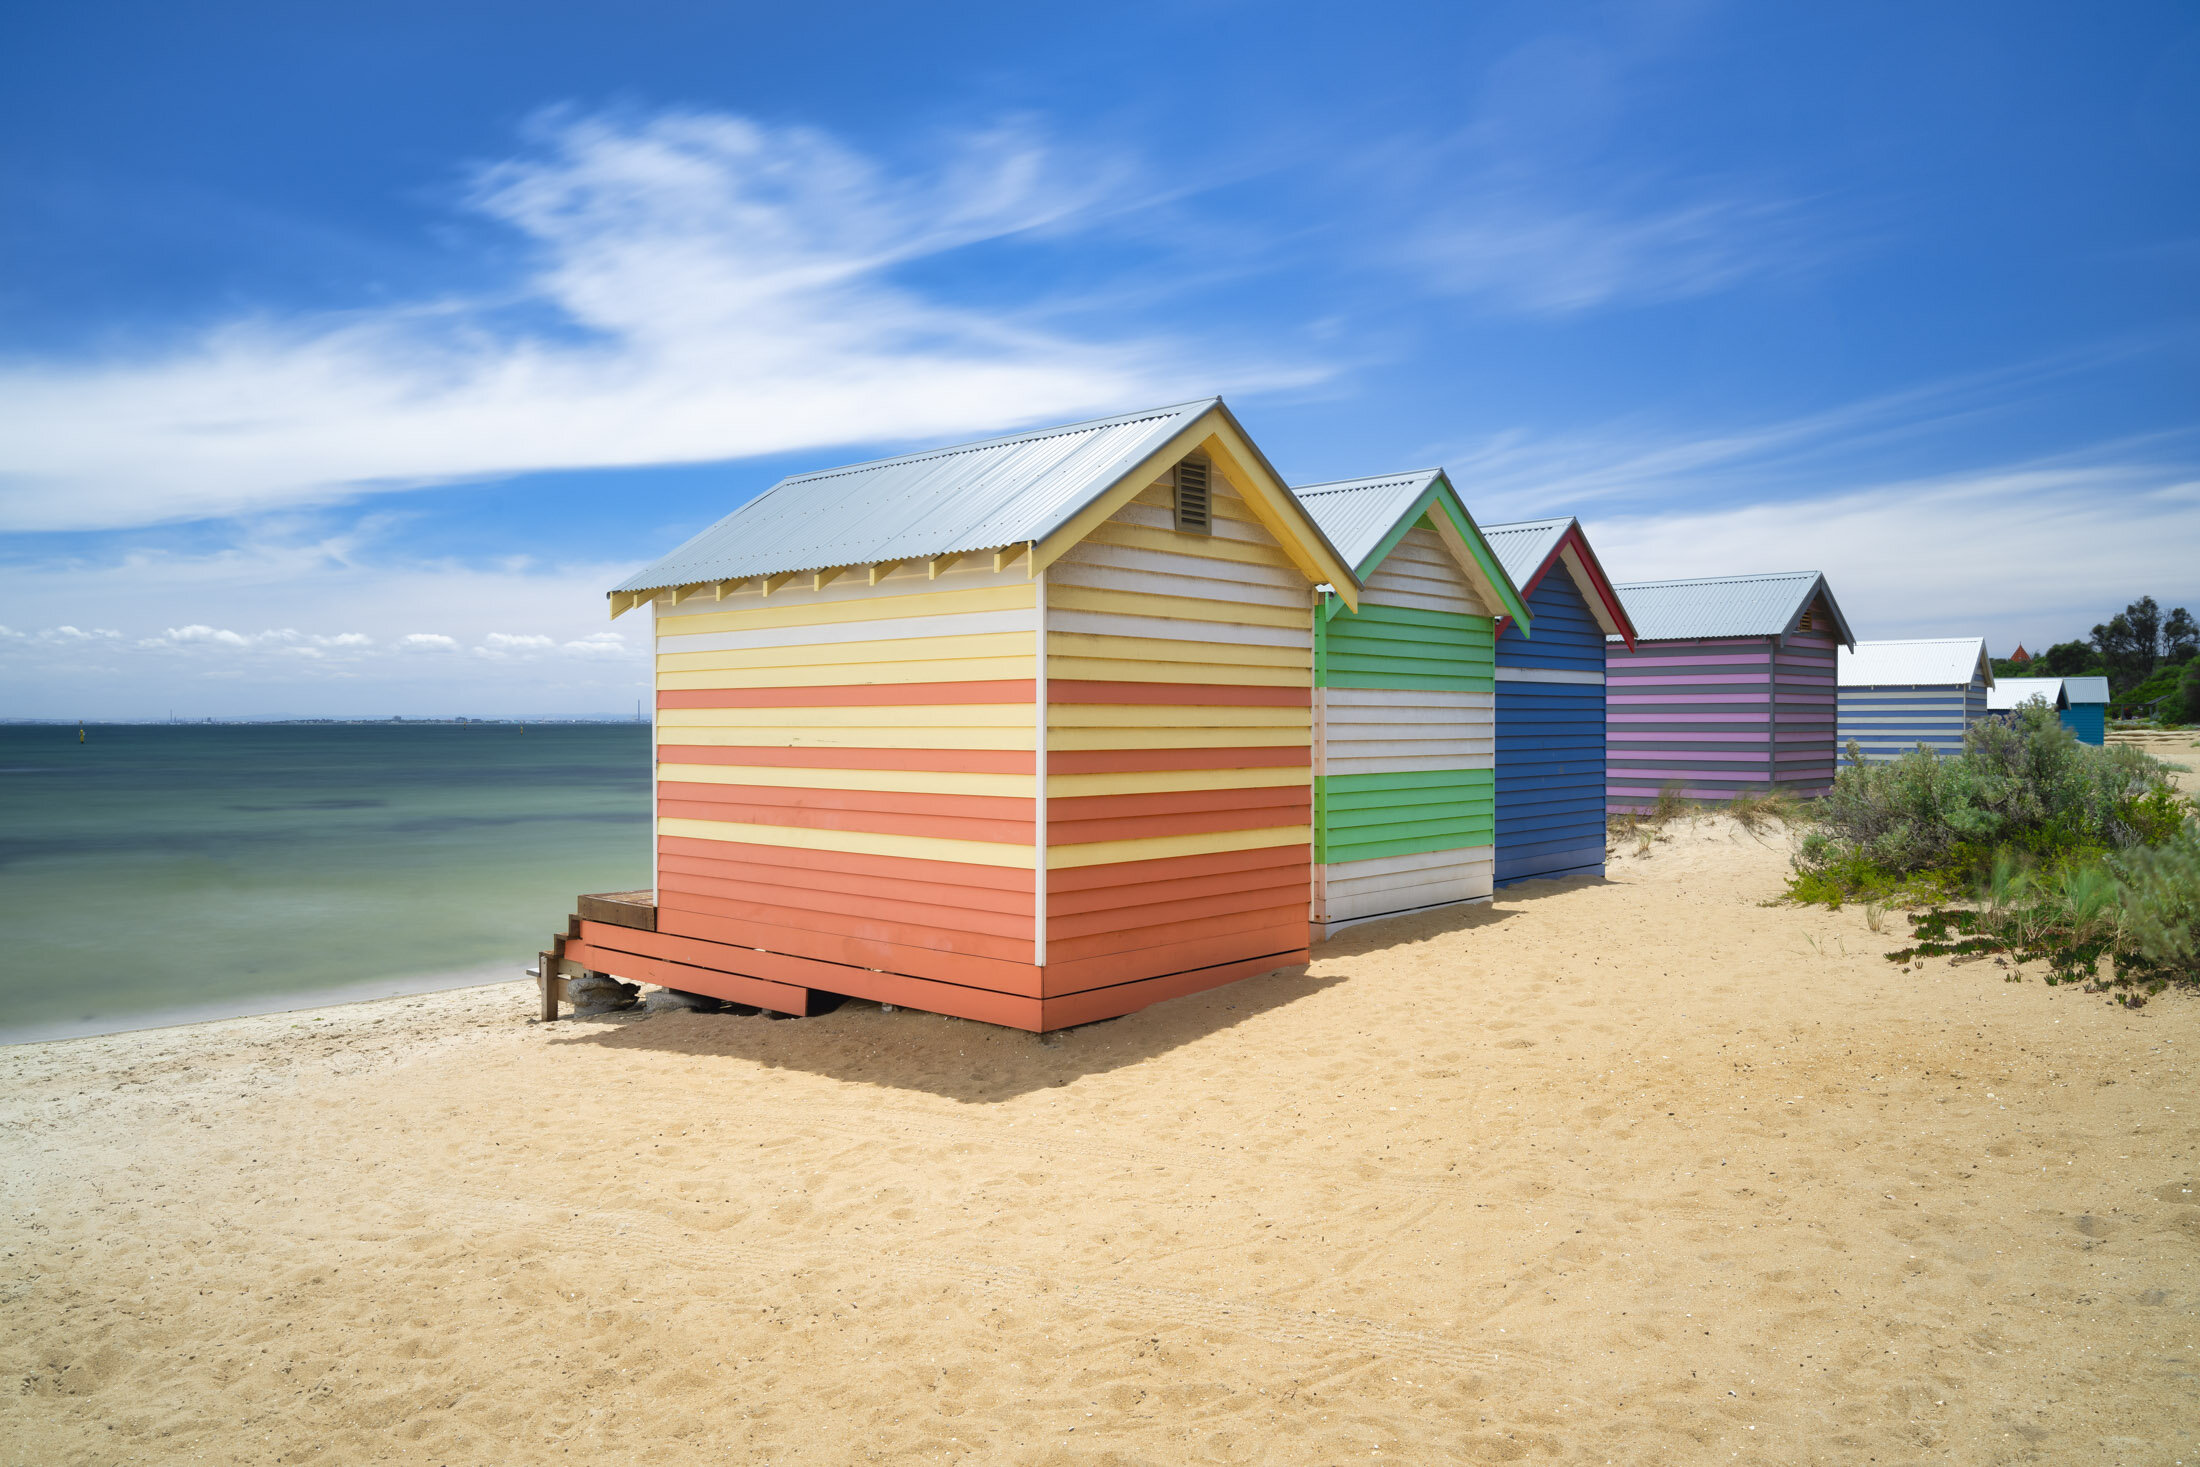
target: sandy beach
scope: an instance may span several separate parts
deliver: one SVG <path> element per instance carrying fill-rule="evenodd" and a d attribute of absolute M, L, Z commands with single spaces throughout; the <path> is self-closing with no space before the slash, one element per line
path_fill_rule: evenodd
<path fill-rule="evenodd" d="M 1048 1039 L 860 1003 L 811 1021 L 676 1014 L 536 1025 L 524 983 L 0 1051 L 6 1191 L 0 1462 L 1022 1462 L 2200 1463 L 2200 1098 L 2192 1082 L 2200 1003 L 2171 993 L 2134 1012 L 1979 961 L 1896 970 L 1901 919 L 1776 907 L 1787 837 L 1707 820 L 1616 859 L 1609 879 L 1514 887 L 1490 907 L 1347 931 L 1294 970 Z"/>

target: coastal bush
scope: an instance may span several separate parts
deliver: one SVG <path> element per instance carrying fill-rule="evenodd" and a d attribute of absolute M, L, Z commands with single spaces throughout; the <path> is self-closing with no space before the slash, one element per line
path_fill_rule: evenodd
<path fill-rule="evenodd" d="M 2092 992 L 2118 987 L 2134 990 L 2123 1000 L 2133 1007 L 2170 984 L 2200 986 L 2200 822 L 2190 822 L 2158 847 L 2139 847 L 2044 875 L 2001 860 L 1978 889 L 1976 907 L 1938 907 L 1911 916 L 1914 944 L 1886 955 L 1899 965 L 1919 957 L 2006 953 L 2022 961 L 2045 961 L 2048 983 L 2088 982 Z"/>
<path fill-rule="evenodd" d="M 2174 836 L 2191 807 L 2171 784 L 2167 767 L 2131 746 L 2096 747 L 2079 743 L 2044 702 L 2021 707 L 2012 719 L 1984 719 L 1967 730 L 1961 754 L 1943 760 L 1922 747 L 1886 764 L 1866 764 L 1854 743 L 1799 850 L 1789 896 L 1797 900 L 1837 905 L 1844 900 L 1943 900 L 1966 896 L 2004 854 L 2032 868 L 2078 868 L 2123 849 L 2158 845 Z"/>
<path fill-rule="evenodd" d="M 1845 901 L 1926 906 L 1911 918 L 1915 942 L 1889 959 L 1994 953 L 2047 962 L 2050 982 L 2095 980 L 2105 960 L 2113 984 L 2157 991 L 2167 983 L 2200 984 L 2200 822 L 2170 781 L 2169 767 L 2131 747 L 2081 745 L 2042 703 L 1973 727 L 1959 756 L 1943 760 L 1922 749 L 1887 764 L 1865 765 L 1855 747 L 1798 850 L 1789 899 L 1838 907 Z"/>

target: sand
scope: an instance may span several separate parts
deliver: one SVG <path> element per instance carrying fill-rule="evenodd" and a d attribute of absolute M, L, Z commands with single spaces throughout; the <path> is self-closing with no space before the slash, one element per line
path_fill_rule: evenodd
<path fill-rule="evenodd" d="M 1611 879 L 1516 887 L 1492 907 L 1346 931 L 1311 966 L 1049 1039 L 862 1004 L 813 1021 L 678 1015 L 533 1025 L 523 984 L 0 1052 L 5 1200 L 0 1265 L 0 1462 L 1014 1462 L 2200 1463 L 2200 1098 L 2192 1084 L 2200 1002 L 2169 994 L 2134 1012 L 1980 962 L 1897 971 L 1864 913 L 1775 908 L 1786 842 L 1708 821 L 1615 862 Z"/>

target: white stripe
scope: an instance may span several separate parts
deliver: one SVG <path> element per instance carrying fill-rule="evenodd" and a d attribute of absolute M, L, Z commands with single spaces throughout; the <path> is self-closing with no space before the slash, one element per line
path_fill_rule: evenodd
<path fill-rule="evenodd" d="M 1267 627 L 1236 623 L 1215 623 L 1125 614 L 1056 609 L 1050 611 L 1049 629 L 1055 632 L 1094 635 L 1108 635 L 1227 644 L 1245 644 L 1300 649 L 1312 653 L 1312 630 Z"/>
<path fill-rule="evenodd" d="M 1495 678 L 1500 681 L 1531 682 L 1595 685 L 1604 685 L 1605 673 L 1589 671 L 1500 666 L 1495 667 Z"/>
<path fill-rule="evenodd" d="M 1022 608 L 1003 611 L 859 621 L 818 626 L 771 628 L 743 631 L 658 635 L 657 650 L 662 653 L 725 651 L 778 647 L 1030 631 L 1038 624 L 1034 611 Z"/>

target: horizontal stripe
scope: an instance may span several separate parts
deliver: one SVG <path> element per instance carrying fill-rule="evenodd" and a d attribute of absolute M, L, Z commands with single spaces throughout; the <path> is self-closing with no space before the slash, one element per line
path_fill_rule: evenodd
<path fill-rule="evenodd" d="M 1048 574 L 1050 604 L 1058 591 L 1072 588 L 1128 594 L 1143 597 L 1179 598 L 1221 605 L 1311 611 L 1310 587 L 1303 574 L 1243 563 L 1198 558 L 1098 544 L 1079 547 L 1055 563 Z"/>
<path fill-rule="evenodd" d="M 915 792 L 746 786 L 662 781 L 658 788 L 658 809 L 665 815 L 696 819 L 946 837 L 972 841 L 1029 842 L 1035 837 L 1036 799 Z"/>
<path fill-rule="evenodd" d="M 869 620 L 802 627 L 760 627 L 753 630 L 681 633 L 660 629 L 654 650 L 661 655 L 750 651 L 762 654 L 784 649 L 811 648 L 824 655 L 843 647 L 867 647 L 871 658 L 891 657 L 893 649 L 915 638 L 958 643 L 1008 635 L 1027 641 L 1035 633 L 1036 606 L 1002 611 Z"/>
<path fill-rule="evenodd" d="M 1604 685 L 1607 679 L 1605 672 L 1597 671 L 1502 665 L 1494 667 L 1494 680 L 1505 682 Z"/>
<path fill-rule="evenodd" d="M 1282 669 L 1251 665 L 1194 661 L 1163 662 L 1056 656 L 1050 658 L 1050 673 L 1066 679 L 1138 684 L 1158 680 L 1204 686 L 1284 687 L 1304 690 L 1311 686 L 1311 668 Z"/>
<path fill-rule="evenodd" d="M 1312 706 L 1312 689 L 1307 686 L 1253 686 L 1222 684 L 1205 686 L 1172 682 L 1139 682 L 1092 680 L 1051 677 L 1048 686 L 1049 704 L 1062 705 L 1114 703 L 1183 704 L 1218 706 L 1257 706 L 1306 709 Z"/>
<path fill-rule="evenodd" d="M 1049 844 L 1059 846 L 1190 833 L 1263 828 L 1310 822 L 1312 811 L 1312 788 L 1307 784 L 1230 789 L 1074 797 L 1050 801 L 1047 818 Z"/>
<path fill-rule="evenodd" d="M 666 763 L 850 770 L 915 770 L 963 773 L 1035 773 L 1035 754 L 1030 750 L 953 748 L 799 747 L 732 742 L 709 745 L 668 739 L 658 745 L 658 759 Z"/>
<path fill-rule="evenodd" d="M 700 839 L 894 856 L 1031 870 L 1036 863 L 1032 845 L 968 841 L 863 832 L 813 830 L 785 826 L 660 817 L 657 824 L 660 834 Z"/>
<path fill-rule="evenodd" d="M 1200 559 L 1217 559 L 1280 569 L 1303 581 L 1295 566 L 1280 550 L 1254 542 L 1221 537 L 1184 534 L 1177 531 L 1111 520 L 1096 526 L 1083 543 L 1113 545 L 1189 556 Z"/>
<path fill-rule="evenodd" d="M 1020 728 L 934 727 L 901 728 L 877 726 L 838 727 L 821 724 L 773 728 L 741 727 L 729 728 L 674 727 L 661 729 L 660 737 L 677 744 L 693 746 L 882 749 L 972 749 L 1006 751 L 1035 751 L 1037 729 L 1029 724 Z"/>
<path fill-rule="evenodd" d="M 1308 844 L 1312 838 L 1311 826 L 1299 824 L 1273 828 L 1053 846 L 1048 851 L 1048 866 L 1064 869 L 1198 854 Z"/>
<path fill-rule="evenodd" d="M 997 959 L 975 951 L 942 949 L 922 940 L 927 931 L 885 929 L 888 935 L 874 936 L 859 932 L 791 927 L 746 916 L 683 911 L 662 915 L 677 936 L 719 943 L 733 950 L 723 953 L 720 961 L 772 971 L 762 960 L 769 954 L 893 971 L 937 981 L 948 981 L 1035 998 L 1041 991 L 1041 974 L 1027 959 Z"/>
<path fill-rule="evenodd" d="M 1313 714 L 1309 706 L 1209 705 L 1188 702 L 1156 706 L 1131 703 L 1096 702 L 1076 704 L 1053 704 L 1048 711 L 1052 727 L 1079 728 L 1141 728 L 1164 727 L 1212 729 L 1310 729 Z"/>
<path fill-rule="evenodd" d="M 1071 774 L 1050 770 L 1047 786 L 1050 801 L 1112 794 L 1149 794 L 1230 789 L 1285 788 L 1310 789 L 1308 770 L 1302 765 L 1294 767 L 1268 767 L 1114 772 Z"/>
<path fill-rule="evenodd" d="M 1032 725 L 1036 714 L 1029 704 L 961 704 L 935 706 L 905 702 L 841 708 L 816 706 L 725 708 L 672 708 L 659 711 L 659 730 L 822 728 L 888 727 L 905 730 L 936 728 L 985 730 Z"/>
<path fill-rule="evenodd" d="M 1205 748 L 1176 747 L 1072 750 L 1049 748 L 1049 775 L 1143 771 L 1297 769 L 1303 775 L 1312 760 L 1308 744 L 1265 747 L 1234 746 Z"/>
<path fill-rule="evenodd" d="M 1142 617 L 1162 617 L 1175 620 L 1312 632 L 1311 603 L 1303 607 L 1260 606 L 1241 602 L 1212 601 L 1191 597 L 1149 594 L 1054 584 L 1048 586 L 1048 610 L 1083 611 Z"/>
<path fill-rule="evenodd" d="M 870 890 L 863 882 L 928 883 L 957 890 L 960 900 L 982 901 L 997 910 L 1031 912 L 1032 880 L 1017 870 L 948 859 L 915 858 L 905 853 L 866 853 L 819 848 L 795 849 L 783 845 L 749 844 L 660 833 L 658 844 L 659 860 L 670 869 L 726 869 L 746 864 L 763 869 L 770 880 L 801 881 L 835 883 L 835 889 Z M 1007 906 L 998 904 L 1003 897 L 1014 898 Z M 682 862 L 705 863 L 691 867 L 678 865 Z"/>
<path fill-rule="evenodd" d="M 1313 635 L 1310 627 L 1282 628 L 1257 625 L 1239 625 L 1222 629 L 1210 621 L 1180 620 L 1157 616 L 1138 616 L 1063 609 L 1050 605 L 1047 620 L 1049 636 L 1101 637 L 1180 644 L 1206 644 L 1229 648 L 1265 648 L 1296 652 L 1311 658 Z"/>
<path fill-rule="evenodd" d="M 657 648 L 656 667 L 661 670 L 796 668 L 928 660 L 970 660 L 1034 654 L 1037 617 L 1020 614 L 1026 624 L 1003 631 L 962 635 L 917 635 L 927 623 L 921 619 L 903 623 L 912 635 L 896 638 L 879 638 L 877 623 L 836 630 L 862 630 L 868 634 L 826 644 L 782 642 L 730 649 L 716 649 L 700 644 L 713 639 L 697 638 L 664 639 Z"/>
<path fill-rule="evenodd" d="M 663 636 L 876 622 L 890 619 L 1036 608 L 1037 602 L 1035 582 L 1021 582 L 982 587 L 776 605 L 763 600 L 737 609 L 659 617 L 658 628 Z"/>
<path fill-rule="evenodd" d="M 701 899 L 767 902 L 825 912 L 868 913 L 881 902 L 939 928 L 1029 938 L 1034 903 L 1033 882 L 1021 872 L 969 865 L 850 856 L 832 852 L 798 853 L 844 865 L 796 864 L 787 849 L 715 844 L 726 856 L 686 855 L 688 848 L 712 848 L 711 842 L 687 842 L 681 850 L 663 849 L 659 855 L 659 908 L 687 905 Z M 980 875 L 1009 879 L 1007 888 L 985 884 Z"/>
<path fill-rule="evenodd" d="M 975 773 L 938 771 L 852 770 L 813 768 L 779 768 L 749 765 L 717 765 L 659 762 L 658 778 L 662 784 L 676 782 L 828 790 L 863 790 L 1033 798 L 1037 782 L 1035 774 Z M 1056 788 L 1050 778 L 1049 794 Z"/>
<path fill-rule="evenodd" d="M 1311 637 L 1294 643 L 1270 644 L 1216 640 L 1183 641 L 1135 636 L 1093 634 L 1050 629 L 1046 638 L 1050 662 L 1066 657 L 1086 657 L 1110 661 L 1187 662 L 1207 662 L 1304 672 L 1312 667 Z"/>
<path fill-rule="evenodd" d="M 753 880 L 731 881 L 676 874 L 660 878 L 658 911 L 673 927 L 687 926 L 686 918 L 714 919 L 767 925 L 785 932 L 807 932 L 830 938 L 879 942 L 1030 966 L 1035 952 L 1030 913 L 1002 913 L 818 890 L 807 886 L 783 887 Z"/>
<path fill-rule="evenodd" d="M 660 689 L 656 700 L 659 710 L 688 709 L 782 707 L 867 707 L 898 706 L 918 702 L 931 706 L 986 704 L 1015 704 L 1031 709 L 1036 693 L 1036 679 L 879 685 L 818 685 L 805 687 Z"/>
<path fill-rule="evenodd" d="M 1071 751 L 1180 749 L 1236 747 L 1249 749 L 1310 747 L 1311 726 L 1302 725 L 1294 727 L 1250 728 L 1237 726 L 1215 728 L 1186 726 L 1101 728 L 1051 726 L 1047 735 L 1051 760 L 1053 750 Z"/>
<path fill-rule="evenodd" d="M 660 690 L 705 691 L 734 687 L 802 689 L 816 687 L 881 685 L 899 687 L 977 682 L 1030 681 L 1036 677 L 1037 657 L 1029 653 L 1015 657 L 937 660 L 755 669 L 710 668 L 684 671 L 658 671 L 655 683 Z M 913 701 L 917 694 L 905 694 L 902 701 Z"/>
<path fill-rule="evenodd" d="M 1050 867 L 1046 877 L 1050 914 L 1097 912 L 1114 908 L 1132 910 L 1162 891 L 1180 890 L 1189 894 L 1264 889 L 1291 875 L 1303 880 L 1310 868 L 1311 845 L 1262 847 L 1155 858 L 1074 868 Z"/>

